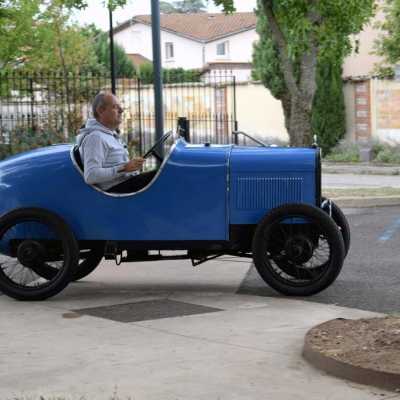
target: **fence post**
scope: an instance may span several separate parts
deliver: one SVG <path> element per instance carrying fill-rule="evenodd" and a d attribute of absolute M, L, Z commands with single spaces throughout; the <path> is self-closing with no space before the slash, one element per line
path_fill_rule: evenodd
<path fill-rule="evenodd" d="M 190 121 L 185 117 L 179 117 L 178 120 L 178 134 L 185 139 L 185 141 L 189 143 L 190 141 Z"/>
<path fill-rule="evenodd" d="M 33 76 L 29 77 L 29 87 L 31 98 L 31 119 L 31 128 L 33 132 L 35 131 L 34 114 L 34 98 L 33 81 L 32 77 Z"/>
<path fill-rule="evenodd" d="M 237 132 L 238 130 L 237 112 L 236 93 L 236 77 L 237 76 L 233 75 L 233 99 L 234 125 L 234 131 Z M 234 135 L 234 141 L 235 145 L 238 145 L 239 143 L 238 139 L 238 135 Z"/>

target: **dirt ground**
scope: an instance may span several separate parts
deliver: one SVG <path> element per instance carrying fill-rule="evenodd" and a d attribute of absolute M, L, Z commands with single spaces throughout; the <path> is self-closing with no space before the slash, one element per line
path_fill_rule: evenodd
<path fill-rule="evenodd" d="M 354 320 L 338 319 L 332 320 L 313 328 L 308 335 L 308 340 L 313 349 L 328 357 L 355 366 L 382 372 L 387 372 L 396 374 L 400 374 L 400 318 L 390 317 Z"/>

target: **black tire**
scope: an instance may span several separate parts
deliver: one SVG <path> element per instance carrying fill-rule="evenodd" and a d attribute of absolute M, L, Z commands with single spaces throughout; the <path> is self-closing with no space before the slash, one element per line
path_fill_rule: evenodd
<path fill-rule="evenodd" d="M 66 223 L 57 215 L 49 211 L 37 208 L 25 208 L 12 211 L 0 218 L 0 242 L 9 231 L 19 224 L 32 223 L 37 223 L 44 227 L 57 236 L 52 242 L 59 248 L 57 256 L 54 256 L 51 249 L 47 249 L 46 245 L 42 245 L 44 253 L 42 261 L 33 261 L 29 267 L 22 263 L 17 255 L 2 255 L 2 260 L 0 263 L 0 291 L 9 296 L 19 300 L 31 301 L 44 300 L 57 294 L 67 286 L 76 272 L 79 258 L 79 250 L 78 245 L 73 234 Z M 47 279 L 43 277 L 43 271 L 52 270 L 55 266 L 50 266 L 53 261 L 62 265 L 57 269 L 57 273 L 52 275 Z M 21 269 L 20 274 L 31 274 L 33 278 L 29 282 L 26 278 L 18 280 L 17 267 Z M 58 258 L 62 258 L 61 262 Z"/>
<path fill-rule="evenodd" d="M 331 199 L 331 205 L 332 217 L 341 232 L 343 238 L 345 249 L 345 255 L 346 257 L 350 248 L 351 240 L 350 226 L 346 217 L 340 208 Z M 324 197 L 322 197 L 322 203 L 327 199 Z M 328 209 L 323 208 L 323 210 L 329 213 Z"/>
<path fill-rule="evenodd" d="M 82 260 L 79 264 L 76 271 L 73 276 L 72 281 L 77 281 L 84 278 L 94 271 L 99 265 L 104 256 L 104 246 L 99 246 L 91 249 L 88 252 Z"/>
<path fill-rule="evenodd" d="M 257 226 L 253 239 L 253 258 L 256 269 L 265 282 L 280 293 L 290 296 L 310 296 L 323 290 L 334 282 L 341 270 L 343 264 L 345 252 L 342 236 L 336 224 L 326 213 L 319 208 L 304 204 L 289 204 L 277 208 L 268 213 Z M 323 249 L 329 252 L 325 256 L 326 260 L 320 260 Z"/>

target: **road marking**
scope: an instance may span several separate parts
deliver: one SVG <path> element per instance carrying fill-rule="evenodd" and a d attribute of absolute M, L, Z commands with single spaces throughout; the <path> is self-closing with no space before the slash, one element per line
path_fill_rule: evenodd
<path fill-rule="evenodd" d="M 400 228 L 400 218 L 398 218 L 391 224 L 379 238 L 380 239 L 378 240 L 383 242 L 391 240 L 392 238 Z"/>

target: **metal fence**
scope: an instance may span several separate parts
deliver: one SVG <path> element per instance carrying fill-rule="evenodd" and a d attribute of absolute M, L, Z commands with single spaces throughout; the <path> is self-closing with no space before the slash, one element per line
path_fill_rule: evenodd
<path fill-rule="evenodd" d="M 33 73 L 15 72 L 13 73 L 0 73 L 0 146 L 8 152 L 16 152 L 57 142 L 72 142 L 79 129 L 90 115 L 90 102 L 99 90 L 110 90 L 110 76 L 89 73 L 83 74 L 53 72 L 43 72 Z M 235 77 L 228 70 L 202 76 L 201 82 L 188 83 L 182 82 L 165 84 L 163 93 L 164 105 L 164 119 L 165 131 L 176 130 L 178 117 L 186 117 L 190 122 L 190 136 L 193 143 L 209 142 L 214 143 L 231 143 L 234 139 L 231 132 L 237 129 L 236 114 L 236 86 Z M 154 141 L 155 125 L 153 84 L 144 84 L 140 79 L 117 78 L 116 92 L 125 110 L 121 131 L 125 138 L 136 147 L 137 151 L 142 152 Z"/>

